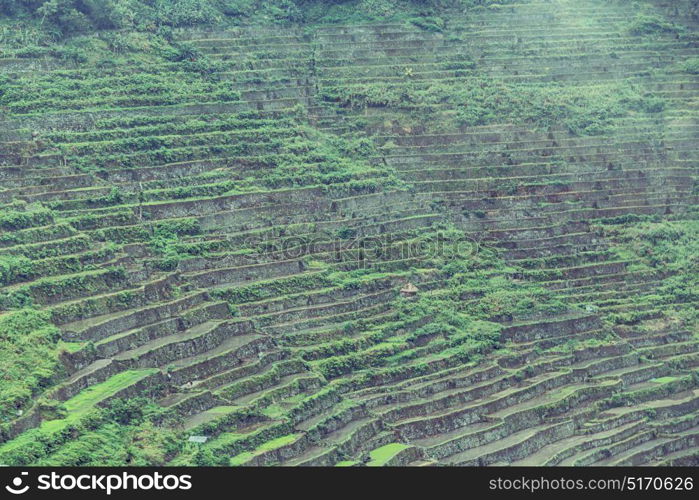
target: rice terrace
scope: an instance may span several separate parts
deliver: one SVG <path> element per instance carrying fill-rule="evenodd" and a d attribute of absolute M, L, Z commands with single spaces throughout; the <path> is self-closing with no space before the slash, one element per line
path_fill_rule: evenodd
<path fill-rule="evenodd" d="M 0 0 L 0 464 L 13 466 L 582 466 L 699 466 L 699 2 L 695 0 Z"/>

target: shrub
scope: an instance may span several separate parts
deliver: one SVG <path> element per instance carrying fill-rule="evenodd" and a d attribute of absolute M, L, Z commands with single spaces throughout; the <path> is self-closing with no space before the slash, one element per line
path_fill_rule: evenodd
<path fill-rule="evenodd" d="M 415 18 L 410 18 L 410 23 L 426 31 L 435 32 L 442 32 L 446 26 L 446 23 L 444 19 L 440 17 L 419 17 Z"/>
<path fill-rule="evenodd" d="M 17 417 L 17 412 L 28 404 L 32 396 L 39 388 L 46 387 L 59 371 L 57 351 L 57 343 L 60 337 L 60 331 L 50 323 L 49 314 L 28 308 L 0 315 L 0 380 L 0 421 L 4 421 Z"/>
<path fill-rule="evenodd" d="M 0 214 L 0 229 L 9 230 L 19 230 L 35 226 L 49 225 L 53 220 L 53 214 L 49 209 L 42 207 L 30 207 L 25 211 L 5 210 Z"/>
<path fill-rule="evenodd" d="M 639 14 L 636 18 L 631 21 L 627 27 L 627 32 L 632 35 L 645 35 L 663 33 L 675 33 L 679 30 L 677 26 L 657 16 Z"/>
<path fill-rule="evenodd" d="M 26 277 L 32 274 L 33 265 L 31 260 L 22 256 L 6 256 L 0 255 L 0 286 L 10 284 L 19 278 Z"/>
<path fill-rule="evenodd" d="M 699 58 L 690 58 L 683 63 L 682 66 L 683 71 L 692 74 L 699 74 Z"/>

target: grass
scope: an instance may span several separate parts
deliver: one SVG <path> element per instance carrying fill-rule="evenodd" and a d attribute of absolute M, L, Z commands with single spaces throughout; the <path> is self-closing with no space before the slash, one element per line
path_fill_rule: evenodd
<path fill-rule="evenodd" d="M 383 466 L 391 459 L 400 452 L 410 447 L 411 446 L 401 443 L 390 443 L 374 450 L 369 453 L 370 459 L 366 466 Z"/>
<path fill-rule="evenodd" d="M 61 431 L 67 427 L 76 423 L 100 402 L 124 389 L 157 372 L 159 369 L 145 369 L 141 370 L 128 370 L 115 375 L 103 382 L 89 387 L 62 404 L 66 412 L 65 418 L 43 421 L 37 430 L 39 435 L 48 436 Z M 18 449 L 36 439 L 37 432 L 33 434 L 24 434 L 19 437 L 0 446 L 0 454 Z"/>
<path fill-rule="evenodd" d="M 69 423 L 72 419 L 71 415 L 77 415 L 78 417 L 83 414 L 99 402 L 109 397 L 151 375 L 159 371 L 156 367 L 151 369 L 133 370 L 128 370 L 115 375 L 103 382 L 92 386 L 80 392 L 79 394 L 65 402 L 64 405 L 69 415 L 66 419 Z"/>
<path fill-rule="evenodd" d="M 279 437 L 275 439 L 266 442 L 258 447 L 254 450 L 249 452 L 243 452 L 230 459 L 230 466 L 239 466 L 268 451 L 271 451 L 282 447 L 292 443 L 301 437 L 303 435 L 298 433 Z"/>
<path fill-rule="evenodd" d="M 61 341 L 57 344 L 58 350 L 63 349 L 70 353 L 74 353 L 79 351 L 85 347 L 86 343 L 84 342 L 67 342 Z"/>
<path fill-rule="evenodd" d="M 666 376 L 664 377 L 654 378 L 649 381 L 652 382 L 662 384 L 673 382 L 680 379 L 678 378 L 680 377 Z"/>
<path fill-rule="evenodd" d="M 92 408 L 157 369 L 127 371 L 89 388 L 60 405 L 41 397 L 68 377 L 59 360 L 92 355 L 92 342 L 65 342 L 54 323 L 115 321 L 93 330 L 95 337 L 120 324 L 119 315 L 168 307 L 179 331 L 197 323 L 218 298 L 230 306 L 221 313 L 253 320 L 255 329 L 283 330 L 269 355 L 300 363 L 318 383 L 285 384 L 248 371 L 257 361 L 253 352 L 234 368 L 236 380 L 221 377 L 213 393 L 232 399 L 261 390 L 254 401 L 209 409 L 204 423 L 186 431 L 211 436 L 206 444 L 178 455 L 183 429 L 154 403 L 158 433 L 144 426 L 151 463 L 237 465 L 280 460 L 274 450 L 308 444 L 298 428 L 314 436 L 360 412 L 353 392 L 368 389 L 384 395 L 394 381 L 407 393 L 413 381 L 442 370 L 471 371 L 497 360 L 522 362 L 547 353 L 574 358 L 619 342 L 612 328 L 641 328 L 651 305 L 685 331 L 696 326 L 697 226 L 676 211 L 662 216 L 631 213 L 591 219 L 593 227 L 569 231 L 566 224 L 610 208 L 611 178 L 623 196 L 654 194 L 680 169 L 666 169 L 676 156 L 693 163 L 692 151 L 668 149 L 677 141 L 688 141 L 683 121 L 672 118 L 679 109 L 690 119 L 697 114 L 659 89 L 690 81 L 699 64 L 668 49 L 677 81 L 662 68 L 626 78 L 625 64 L 647 66 L 647 55 L 685 43 L 683 30 L 648 10 L 613 4 L 578 19 L 567 19 L 578 7 L 573 0 L 512 6 L 509 1 L 457 0 L 459 16 L 425 1 L 366 0 L 284 2 L 223 2 L 237 13 L 191 10 L 189 21 L 170 9 L 156 14 L 148 5 L 133 26 L 97 31 L 89 14 L 72 36 L 62 36 L 60 19 L 50 15 L 43 21 L 61 41 L 41 37 L 44 28 L 26 12 L 36 46 L 5 36 L 0 47 L 7 55 L 56 63 L 58 70 L 10 72 L 0 78 L 0 103 L 10 123 L 17 121 L 26 140 L 8 146 L 46 161 L 51 174 L 32 168 L 32 180 L 8 167 L 1 169 L 28 200 L 45 195 L 44 202 L 0 201 L 0 420 L 4 426 L 32 407 L 51 419 L 0 448 L 13 449 L 35 464 L 38 444 L 51 460 L 91 464 L 108 453 L 89 455 L 105 440 L 128 455 L 139 446 L 111 428 L 91 435 Z M 595 339 L 554 343 L 538 338 L 524 348 L 515 341 L 498 352 L 502 327 L 514 324 L 552 327 L 576 311 L 577 300 L 552 287 L 574 288 L 573 276 L 616 262 L 628 272 L 675 273 L 649 292 L 622 301 L 613 290 L 583 296 L 603 325 Z M 259 264 L 260 275 L 210 291 L 213 300 L 182 312 L 173 301 L 195 291 L 188 276 Z M 569 29 L 562 44 L 547 35 L 492 41 L 519 9 L 549 14 Z M 400 246 L 415 246 L 439 233 L 458 240 L 487 237 L 477 254 L 449 251 L 403 259 Z M 507 238 L 519 254 L 519 240 L 565 238 L 579 232 L 580 246 L 611 243 L 611 251 L 580 251 L 577 241 L 532 252 L 536 256 L 512 260 L 496 246 Z M 220 52 L 213 56 L 170 26 L 208 24 Z M 122 348 L 124 335 L 167 336 L 152 323 L 138 323 L 96 342 Z M 253 25 L 260 22 L 272 30 L 242 30 L 247 46 L 242 57 L 224 42 L 231 24 Z M 380 234 L 392 239 L 384 256 L 360 260 L 357 243 Z M 124 272 L 102 277 L 105 267 L 89 253 L 106 242 Z M 403 281 L 415 282 L 421 290 L 415 301 L 373 296 L 379 285 L 397 293 Z M 285 259 L 302 261 L 298 274 L 269 280 L 263 267 Z M 392 443 L 369 452 L 370 466 L 386 465 L 409 444 Z M 280 24 L 306 27 L 300 51 L 264 39 L 298 35 Z M 333 25 L 374 22 L 397 22 L 385 34 L 372 27 L 343 29 L 337 44 Z M 597 172 L 614 171 L 586 192 L 570 188 L 588 182 L 588 155 Z M 547 390 L 541 401 L 556 404 L 575 399 L 572 387 Z M 589 62 L 607 74 L 599 82 L 573 74 Z M 368 449 L 344 451 L 339 466 L 355 466 Z M 177 386 L 197 378 L 195 366 L 176 370 Z M 526 33 L 543 28 L 538 13 L 517 25 Z M 373 66 L 353 60 L 377 43 Z M 308 248 L 309 240 L 324 248 L 281 259 L 282 252 Z M 597 42 L 600 22 L 618 35 Z M 394 49 L 406 54 L 405 65 L 384 56 Z M 207 358 L 209 345 L 196 345 L 198 360 Z M 144 286 L 142 266 L 158 278 Z M 674 385 L 678 377 L 659 377 L 653 383 Z M 519 234 L 488 241 L 500 229 Z M 53 178 L 54 168 L 81 175 Z M 579 34 L 585 42 L 579 51 L 570 49 Z M 666 331 L 665 324 L 643 332 L 644 336 Z M 348 251 L 325 250 L 338 240 Z M 312 429 L 294 425 L 318 417 Z M 512 372 L 525 381 L 535 370 Z M 89 110 L 105 111 L 88 124 Z M 157 32 L 146 24 L 160 14 Z M 623 12 L 625 23 L 605 23 Z M 160 287 L 163 276 L 177 283 Z M 64 0 L 79 10 L 84 2 Z M 449 42 L 432 50 L 432 40 Z"/>

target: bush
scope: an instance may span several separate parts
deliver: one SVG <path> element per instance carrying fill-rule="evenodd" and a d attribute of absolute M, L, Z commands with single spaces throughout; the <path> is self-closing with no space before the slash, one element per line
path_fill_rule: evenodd
<path fill-rule="evenodd" d="M 46 387 L 59 371 L 57 344 L 60 337 L 60 331 L 50 323 L 49 313 L 26 308 L 21 310 L 0 315 L 0 377 L 3 381 L 0 385 L 0 421 L 6 421 L 17 417 L 17 412 L 27 405 L 35 391 L 42 387 Z"/>
<path fill-rule="evenodd" d="M 415 18 L 411 18 L 410 23 L 426 31 L 435 32 L 442 32 L 446 26 L 446 23 L 444 19 L 440 17 L 419 17 Z"/>
<path fill-rule="evenodd" d="M 53 214 L 50 210 L 43 207 L 30 207 L 25 211 L 4 210 L 0 215 L 0 229 L 9 230 L 20 230 L 35 226 L 47 225 L 53 222 Z"/>
<path fill-rule="evenodd" d="M 144 398 L 125 399 L 119 398 L 110 402 L 110 403 L 107 409 L 107 417 L 122 425 L 137 424 L 143 422 L 144 410 L 148 403 L 148 400 Z"/>
<path fill-rule="evenodd" d="M 10 284 L 19 278 L 28 277 L 32 274 L 33 266 L 31 260 L 23 256 L 6 256 L 0 255 L 0 286 Z"/>
<path fill-rule="evenodd" d="M 627 27 L 627 32 L 632 35 L 644 35 L 666 33 L 674 33 L 678 32 L 678 27 L 657 16 L 652 16 L 641 14 L 631 21 Z"/>
<path fill-rule="evenodd" d="M 697 58 L 691 58 L 686 61 L 682 64 L 682 69 L 686 72 L 692 74 L 699 74 L 699 57 Z"/>
<path fill-rule="evenodd" d="M 159 0 L 155 2 L 155 10 L 158 14 L 158 19 L 164 24 L 179 27 L 211 23 L 219 20 L 219 14 L 210 1 L 202 0 Z"/>

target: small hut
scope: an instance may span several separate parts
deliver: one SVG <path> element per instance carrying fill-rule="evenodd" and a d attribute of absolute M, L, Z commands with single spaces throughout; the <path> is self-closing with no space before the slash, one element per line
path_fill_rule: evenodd
<path fill-rule="evenodd" d="M 400 291 L 401 296 L 408 298 L 412 298 L 417 296 L 418 290 L 416 286 L 411 283 L 407 283 Z"/>

